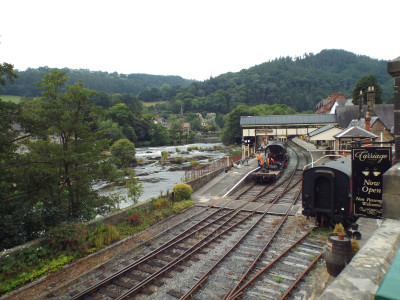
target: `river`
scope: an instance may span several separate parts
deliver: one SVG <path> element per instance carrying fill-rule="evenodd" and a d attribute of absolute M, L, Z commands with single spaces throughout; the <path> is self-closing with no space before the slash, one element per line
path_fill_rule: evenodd
<path fill-rule="evenodd" d="M 214 146 L 222 146 L 222 143 L 196 143 L 187 145 L 175 146 L 152 147 L 144 148 L 136 148 L 136 153 L 135 157 L 139 160 L 143 159 L 145 164 L 134 167 L 135 173 L 143 187 L 143 194 L 139 197 L 139 202 L 146 200 L 150 198 L 166 194 L 172 191 L 173 186 L 184 181 L 185 171 L 181 170 L 173 171 L 169 168 L 178 166 L 174 164 L 166 165 L 162 166 L 159 162 L 162 150 L 170 153 L 170 157 L 175 157 L 192 158 L 202 163 L 208 163 L 209 159 L 218 160 L 226 155 L 226 151 L 212 151 Z M 92 187 L 101 195 L 117 195 L 122 199 L 119 204 L 119 208 L 124 208 L 133 204 L 133 201 L 128 199 L 127 188 L 118 186 L 110 188 L 108 182 L 99 182 Z M 187 153 L 188 147 L 198 147 L 200 150 L 193 150 Z M 146 161 L 152 161 L 156 160 L 158 161 L 146 164 Z M 195 158 L 202 158 L 204 159 L 199 160 Z M 182 165 L 187 165 L 190 163 L 185 163 Z"/>

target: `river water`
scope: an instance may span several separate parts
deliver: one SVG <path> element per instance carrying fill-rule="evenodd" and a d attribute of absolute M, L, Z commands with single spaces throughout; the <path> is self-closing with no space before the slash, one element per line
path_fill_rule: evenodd
<path fill-rule="evenodd" d="M 214 146 L 222 146 L 222 143 L 197 143 L 192 144 L 177 146 L 151 147 L 147 148 L 136 148 L 136 158 L 145 160 L 143 162 L 157 160 L 148 164 L 140 165 L 134 168 L 136 176 L 143 187 L 143 194 L 139 197 L 139 202 L 146 200 L 150 198 L 166 194 L 172 191 L 173 186 L 184 181 L 185 171 L 180 170 L 174 171 L 170 167 L 176 167 L 176 164 L 164 165 L 159 164 L 159 160 L 162 151 L 167 151 L 171 158 L 176 157 L 190 158 L 201 163 L 208 163 L 208 157 L 214 160 L 218 160 L 226 155 L 226 151 L 212 151 Z M 124 187 L 115 187 L 109 188 L 108 182 L 99 182 L 92 187 L 101 195 L 118 195 L 122 201 L 119 204 L 119 208 L 123 208 L 133 204 L 133 201 L 129 199 L 127 192 L 129 191 Z M 198 147 L 200 150 L 193 150 L 186 154 L 188 147 Z M 190 163 L 185 163 L 181 165 L 187 165 Z M 201 158 L 201 160 L 195 158 Z"/>

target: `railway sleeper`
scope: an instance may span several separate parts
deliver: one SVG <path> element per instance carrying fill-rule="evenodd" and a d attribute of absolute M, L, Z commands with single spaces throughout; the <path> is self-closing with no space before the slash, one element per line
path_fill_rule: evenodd
<path fill-rule="evenodd" d="M 315 246 L 313 250 L 310 246 L 306 247 L 304 245 L 300 245 L 299 247 L 298 245 L 298 249 L 301 251 L 298 253 L 307 252 L 310 254 L 319 255 L 319 253 L 321 253 L 323 249 L 322 247 L 315 249 Z"/>
<path fill-rule="evenodd" d="M 285 275 L 281 273 L 276 273 L 271 271 L 270 274 L 275 277 L 279 277 L 278 276 L 284 279 L 288 280 L 293 281 L 297 280 L 297 278 L 298 277 L 294 276 Z"/>
<path fill-rule="evenodd" d="M 157 257 L 157 259 L 159 259 L 163 261 L 168 263 L 169 262 L 173 261 L 174 259 L 174 258 L 166 254 L 158 254 Z"/>
<path fill-rule="evenodd" d="M 256 290 L 247 291 L 245 294 L 250 296 L 254 296 L 257 299 L 276 299 L 276 296 L 280 296 L 283 294 L 279 291 L 276 291 L 272 289 L 260 289 L 260 292 Z M 270 295 L 271 294 L 273 295 Z"/>
<path fill-rule="evenodd" d="M 121 292 L 116 290 L 115 291 L 115 287 L 109 286 L 107 286 L 107 287 L 101 290 L 100 293 L 105 295 L 111 298 L 112 299 L 118 298 L 121 294 Z"/>
<path fill-rule="evenodd" d="M 294 263 L 307 264 L 314 260 L 316 256 L 312 255 L 304 256 L 295 256 L 299 254 L 297 252 L 296 254 L 292 253 L 294 254 L 290 254 L 285 258 L 289 261 Z"/>
<path fill-rule="evenodd" d="M 181 292 L 176 290 L 169 290 L 165 293 L 167 294 L 178 299 L 179 299 L 185 294 Z"/>
<path fill-rule="evenodd" d="M 279 263 L 287 265 L 289 266 L 298 268 L 305 269 L 309 266 L 306 265 L 297 263 L 294 263 L 287 261 L 284 260 Z"/>
<path fill-rule="evenodd" d="M 225 295 L 225 294 L 220 292 L 220 290 L 214 291 L 216 290 L 210 289 L 208 287 L 206 288 L 201 289 L 201 292 L 207 295 L 207 297 L 206 299 L 210 300 L 214 299 L 218 299 L 218 300 L 222 299 Z"/>
<path fill-rule="evenodd" d="M 146 263 L 147 264 L 141 265 L 140 265 L 136 268 L 139 270 L 145 273 L 152 274 L 153 274 L 159 270 L 159 268 L 155 268 L 151 266 Z"/>
<path fill-rule="evenodd" d="M 163 268 L 167 263 L 161 260 L 150 260 L 152 261 L 148 261 L 147 264 L 152 267 L 161 268 Z"/>
<path fill-rule="evenodd" d="M 140 282 L 141 281 L 142 281 L 147 278 L 147 276 L 134 270 L 129 273 L 129 277 L 133 278 L 135 280 Z"/>
<path fill-rule="evenodd" d="M 133 281 L 129 281 L 125 278 L 120 278 L 113 281 L 113 284 L 126 289 L 130 289 L 138 283 L 139 282 L 135 280 L 135 282 Z"/>

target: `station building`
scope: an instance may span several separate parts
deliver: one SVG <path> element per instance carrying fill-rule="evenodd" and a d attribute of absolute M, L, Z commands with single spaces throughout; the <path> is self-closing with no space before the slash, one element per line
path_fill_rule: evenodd
<path fill-rule="evenodd" d="M 242 145 L 245 156 L 249 155 L 266 146 L 268 142 L 272 140 L 277 141 L 285 141 L 288 139 L 296 136 L 302 138 L 321 127 L 328 125 L 330 125 L 334 127 L 338 125 L 338 122 L 336 114 L 299 114 L 297 115 L 279 115 L 257 116 L 241 116 L 240 121 L 240 125 L 242 129 Z"/>

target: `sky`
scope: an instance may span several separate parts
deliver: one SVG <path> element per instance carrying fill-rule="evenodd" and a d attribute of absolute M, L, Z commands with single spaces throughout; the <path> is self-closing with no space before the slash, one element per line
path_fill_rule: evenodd
<path fill-rule="evenodd" d="M 301 57 L 306 53 L 318 53 L 324 49 L 340 49 L 378 59 L 391 60 L 400 56 L 399 26 L 400 0 L 338 0 L 334 1 L 314 0 L 148 0 L 0 0 L 0 63 L 6 62 L 14 65 L 15 69 L 22 71 L 28 68 L 37 68 L 43 66 L 54 68 L 88 69 L 92 71 L 116 72 L 124 74 L 139 73 L 159 75 L 179 75 L 186 79 L 205 80 L 229 72 L 236 72 L 284 56 Z"/>

